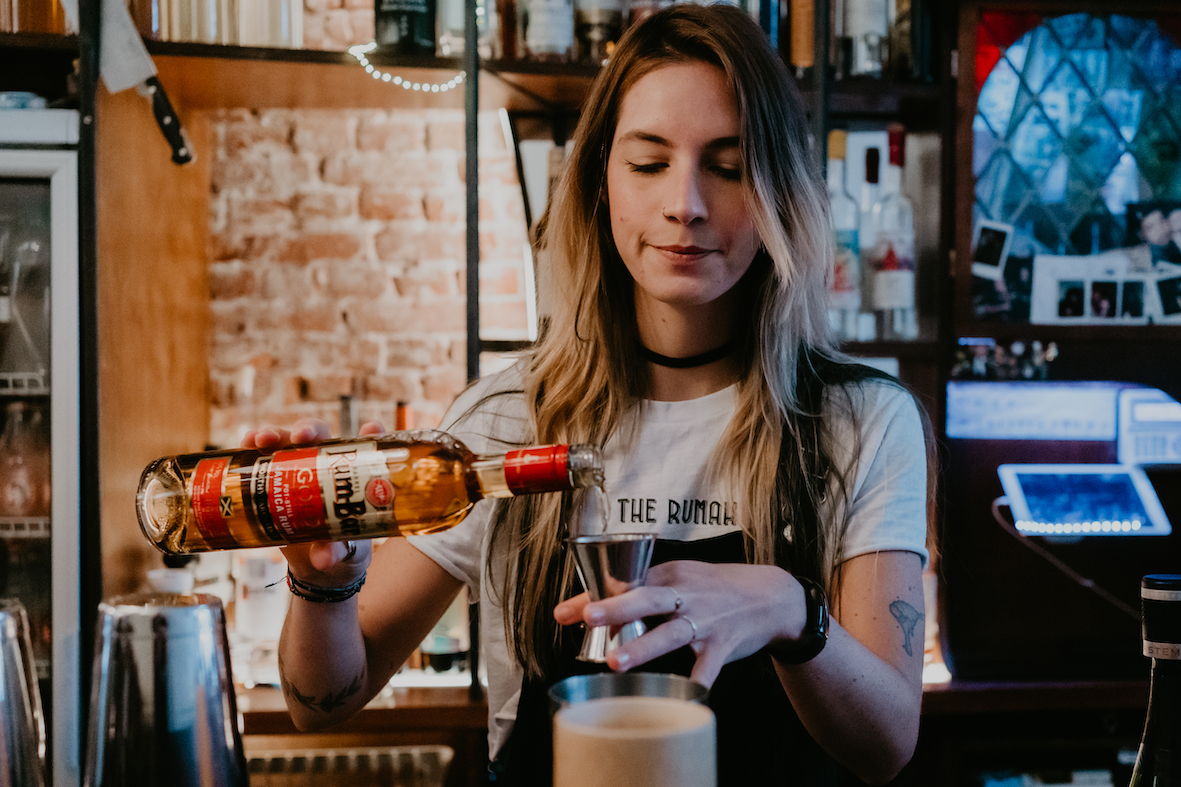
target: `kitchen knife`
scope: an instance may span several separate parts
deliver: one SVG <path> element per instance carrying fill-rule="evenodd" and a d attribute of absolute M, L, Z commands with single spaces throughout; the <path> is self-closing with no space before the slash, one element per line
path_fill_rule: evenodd
<path fill-rule="evenodd" d="M 109 91 L 114 94 L 133 87 L 150 102 L 155 119 L 172 151 L 172 162 L 185 165 L 193 160 L 194 154 L 178 118 L 157 76 L 157 71 L 123 0 L 101 0 L 100 74 Z M 77 0 L 60 0 L 68 15 L 75 23 L 78 18 Z"/>

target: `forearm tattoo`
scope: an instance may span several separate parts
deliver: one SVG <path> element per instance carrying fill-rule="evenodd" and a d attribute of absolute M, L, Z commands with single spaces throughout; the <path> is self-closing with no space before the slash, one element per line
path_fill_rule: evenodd
<path fill-rule="evenodd" d="M 900 626 L 904 637 L 903 644 L 906 653 L 909 657 L 914 654 L 914 645 L 915 633 L 919 623 L 923 621 L 923 615 L 907 602 L 900 600 L 896 600 L 889 605 L 889 610 Z"/>
<path fill-rule="evenodd" d="M 329 692 L 321 697 L 303 693 L 290 681 L 286 677 L 280 660 L 280 674 L 281 686 L 284 694 L 310 710 L 326 713 L 330 713 L 343 706 L 349 698 L 358 693 L 363 686 L 364 671 L 356 676 L 350 684 L 338 692 Z"/>

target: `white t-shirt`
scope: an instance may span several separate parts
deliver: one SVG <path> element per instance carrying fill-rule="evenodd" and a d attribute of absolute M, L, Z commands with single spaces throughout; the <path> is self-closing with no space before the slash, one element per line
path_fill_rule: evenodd
<path fill-rule="evenodd" d="M 706 474 L 708 459 L 735 411 L 736 389 L 731 387 L 697 399 L 674 402 L 647 401 L 626 451 L 623 437 L 612 437 L 604 448 L 604 466 L 609 503 L 608 530 L 615 532 L 654 531 L 659 538 L 692 541 L 741 530 L 734 503 Z M 855 464 L 856 470 L 849 493 L 848 529 L 844 544 L 844 558 L 885 550 L 903 550 L 918 553 L 926 564 L 926 454 L 920 419 L 912 398 L 898 387 L 871 382 L 853 391 L 853 401 L 861 420 L 861 436 L 852 434 L 852 423 L 840 407 L 826 406 L 825 420 L 832 432 L 831 449 L 838 471 Z M 466 585 L 471 601 L 480 601 L 481 661 L 487 668 L 489 711 L 489 750 L 493 758 L 509 735 L 515 716 L 523 674 L 507 647 L 499 596 L 485 575 L 493 501 L 480 501 L 464 521 L 444 533 L 410 537 L 409 542 Z M 479 454 L 502 453 L 519 440 L 529 420 L 523 397 L 510 395 L 479 401 L 490 393 L 521 389 L 520 369 L 516 367 L 478 382 L 457 399 L 441 427 Z M 599 532 L 602 527 L 601 513 L 588 509 L 582 519 L 583 532 Z M 822 516 L 831 517 L 835 512 L 823 509 Z"/>

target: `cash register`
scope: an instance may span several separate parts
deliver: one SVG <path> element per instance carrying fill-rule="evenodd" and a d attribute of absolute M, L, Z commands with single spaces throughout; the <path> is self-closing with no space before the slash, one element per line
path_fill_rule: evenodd
<path fill-rule="evenodd" d="M 955 381 L 948 383 L 946 413 L 947 456 L 944 471 L 944 511 L 940 561 L 940 632 L 945 660 L 954 678 L 984 680 L 1058 680 L 1148 677 L 1149 663 L 1140 653 L 1139 582 L 1144 573 L 1181 571 L 1181 404 L 1160 389 L 1120 382 L 1015 382 Z"/>

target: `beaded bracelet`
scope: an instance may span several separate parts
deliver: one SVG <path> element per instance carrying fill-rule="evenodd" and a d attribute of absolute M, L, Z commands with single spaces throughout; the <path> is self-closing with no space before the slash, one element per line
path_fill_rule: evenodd
<path fill-rule="evenodd" d="M 348 586 L 336 588 L 328 588 L 311 585 L 299 580 L 288 569 L 287 576 L 287 584 L 292 594 L 307 601 L 318 603 L 333 603 L 345 601 L 358 593 L 365 582 L 367 574 L 363 574 L 358 580 Z"/>

